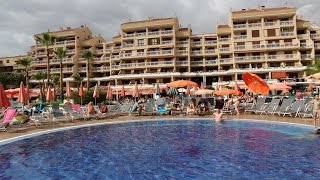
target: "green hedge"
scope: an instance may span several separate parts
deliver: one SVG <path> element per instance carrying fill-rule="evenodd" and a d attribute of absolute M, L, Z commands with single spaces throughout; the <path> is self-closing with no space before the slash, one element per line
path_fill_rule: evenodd
<path fill-rule="evenodd" d="M 95 103 L 95 99 L 93 97 L 93 90 L 89 90 L 91 91 L 86 91 L 84 92 L 84 96 L 82 102 L 83 105 L 88 103 L 91 102 Z M 99 94 L 99 98 L 96 99 L 96 102 L 99 103 L 103 102 L 103 101 L 109 104 L 113 104 L 111 100 L 111 102 L 108 102 L 106 99 L 106 92 L 100 91 Z M 79 94 L 78 96 L 78 92 L 73 92 L 73 94 L 71 98 L 74 99 L 74 103 L 77 104 L 81 104 L 81 100 Z"/>

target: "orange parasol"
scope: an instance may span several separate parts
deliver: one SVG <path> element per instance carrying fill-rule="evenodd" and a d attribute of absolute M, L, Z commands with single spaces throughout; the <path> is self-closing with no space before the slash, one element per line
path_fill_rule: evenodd
<path fill-rule="evenodd" d="M 235 95 L 239 95 L 237 96 L 242 95 L 242 92 L 231 89 L 220 89 L 222 90 L 214 91 L 213 94 L 218 96 L 227 95 L 231 95 L 229 94 Z"/>
<path fill-rule="evenodd" d="M 186 95 L 190 95 L 190 86 L 187 86 L 186 93 Z"/>
<path fill-rule="evenodd" d="M 174 87 L 178 88 L 182 87 L 193 86 L 198 87 L 198 84 L 192 81 L 186 80 L 177 80 L 179 81 L 174 81 L 170 83 L 166 84 L 170 87 Z"/>
<path fill-rule="evenodd" d="M 270 89 L 269 90 L 269 86 L 265 83 L 265 81 L 255 74 L 249 73 L 244 73 L 242 76 L 242 78 L 245 83 L 248 87 L 249 89 L 256 93 L 263 94 L 268 94 Z"/>
<path fill-rule="evenodd" d="M 200 89 L 203 90 L 204 88 L 203 82 L 201 82 L 201 84 Z"/>
<path fill-rule="evenodd" d="M 136 82 L 132 89 L 132 97 L 139 97 L 140 94 L 139 91 L 138 87 L 137 82 Z"/>
<path fill-rule="evenodd" d="M 21 82 L 20 85 L 18 98 L 18 102 L 21 103 L 25 103 L 26 101 L 26 97 L 25 88 L 23 82 Z"/>
<path fill-rule="evenodd" d="M 98 85 L 97 83 L 94 89 L 93 96 L 93 98 L 97 99 L 95 98 L 99 98 L 99 94 Z"/>
<path fill-rule="evenodd" d="M 10 103 L 5 93 L 2 85 L 0 83 L 0 107 L 5 107 L 6 108 L 10 106 Z"/>
<path fill-rule="evenodd" d="M 310 82 L 308 87 L 308 91 L 311 92 L 313 92 L 313 86 L 312 82 Z"/>
<path fill-rule="evenodd" d="M 47 102 L 49 102 L 53 101 L 53 93 L 51 89 L 51 85 L 49 85 L 47 90 L 46 97 Z"/>
<path fill-rule="evenodd" d="M 107 88 L 107 92 L 106 97 L 108 99 L 112 99 L 113 98 L 112 93 L 112 89 L 110 83 L 109 83 Z"/>
<path fill-rule="evenodd" d="M 124 86 L 122 86 L 120 94 L 121 97 L 125 97 L 126 96 L 126 92 L 124 88 Z"/>
<path fill-rule="evenodd" d="M 79 88 L 79 96 L 82 97 L 84 96 L 83 84 L 81 80 Z"/>
<path fill-rule="evenodd" d="M 66 85 L 66 94 L 67 98 L 70 98 L 72 96 L 69 82 L 67 82 Z"/>
<path fill-rule="evenodd" d="M 270 90 L 289 90 L 293 88 L 289 86 L 284 83 L 279 83 L 281 84 L 274 84 L 268 85 Z"/>
<path fill-rule="evenodd" d="M 213 94 L 214 90 L 206 89 L 201 89 L 197 91 L 193 94 L 198 95 L 206 95 Z"/>

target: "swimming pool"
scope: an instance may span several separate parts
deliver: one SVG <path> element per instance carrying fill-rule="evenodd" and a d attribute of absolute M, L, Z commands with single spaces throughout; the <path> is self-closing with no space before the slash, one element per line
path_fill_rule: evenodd
<path fill-rule="evenodd" d="M 255 179 L 259 178 L 284 179 L 317 179 L 320 175 L 320 138 L 308 135 L 316 129 L 307 126 L 261 121 L 247 121 L 231 120 L 218 124 L 206 119 L 177 120 L 156 120 L 110 124 L 86 127 L 47 134 L 17 141 L 0 146 L 0 179 L 125 179 L 209 179 L 218 178 Z"/>

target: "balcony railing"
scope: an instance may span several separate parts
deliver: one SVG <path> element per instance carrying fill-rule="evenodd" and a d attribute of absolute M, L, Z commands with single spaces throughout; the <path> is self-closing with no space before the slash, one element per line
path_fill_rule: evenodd
<path fill-rule="evenodd" d="M 69 54 L 74 54 L 75 52 L 75 50 L 73 49 L 71 50 L 66 50 L 66 53 Z"/>
<path fill-rule="evenodd" d="M 307 54 L 301 54 L 301 59 L 311 59 L 311 55 Z"/>
<path fill-rule="evenodd" d="M 103 61 L 109 61 L 110 59 L 110 57 L 103 57 Z"/>
<path fill-rule="evenodd" d="M 173 50 L 162 50 L 162 54 L 173 54 Z"/>
<path fill-rule="evenodd" d="M 229 48 L 231 47 L 222 47 L 224 48 L 219 48 L 219 51 L 224 52 L 232 50 Z"/>
<path fill-rule="evenodd" d="M 235 35 L 234 38 L 235 40 L 246 39 L 247 37 L 247 35 Z"/>
<path fill-rule="evenodd" d="M 177 54 L 188 54 L 188 51 L 186 50 L 179 50 L 178 49 Z"/>
<path fill-rule="evenodd" d="M 231 62 L 232 58 L 220 58 L 220 63 L 224 63 Z"/>
<path fill-rule="evenodd" d="M 217 64 L 219 62 L 216 60 L 205 60 L 205 64 Z"/>
<path fill-rule="evenodd" d="M 147 51 L 147 55 L 157 55 L 161 54 L 161 51 Z"/>
<path fill-rule="evenodd" d="M 177 43 L 176 41 L 177 45 L 184 44 L 188 44 L 188 41 L 177 41 Z"/>
<path fill-rule="evenodd" d="M 111 65 L 111 68 L 114 69 L 119 69 L 120 66 L 118 65 Z"/>
<path fill-rule="evenodd" d="M 134 37 L 135 36 L 133 32 L 132 34 L 123 34 L 123 37 L 126 38 Z"/>
<path fill-rule="evenodd" d="M 32 61 L 33 66 L 34 65 L 47 64 L 47 61 L 45 60 L 34 60 L 36 61 Z"/>
<path fill-rule="evenodd" d="M 132 55 L 132 53 L 124 53 L 119 56 L 121 57 L 131 57 Z"/>
<path fill-rule="evenodd" d="M 201 45 L 203 43 L 200 41 L 193 41 L 193 43 L 191 44 L 196 45 Z"/>
<path fill-rule="evenodd" d="M 320 48 L 320 43 L 316 43 L 314 44 L 315 48 Z"/>
<path fill-rule="evenodd" d="M 287 25 L 292 25 L 293 23 L 293 21 L 292 20 L 288 20 L 286 21 L 280 21 L 280 25 L 284 26 Z"/>
<path fill-rule="evenodd" d="M 203 43 L 207 44 L 216 44 L 217 42 L 217 40 L 208 40 Z"/>
<path fill-rule="evenodd" d="M 265 56 L 239 56 L 234 58 L 236 59 L 234 60 L 239 61 L 249 61 L 264 60 L 265 58 Z"/>
<path fill-rule="evenodd" d="M 95 50 L 95 53 L 98 54 L 103 54 L 103 49 L 99 49 Z"/>
<path fill-rule="evenodd" d="M 248 26 L 245 24 L 236 24 L 234 25 L 233 26 L 234 29 L 246 28 Z"/>
<path fill-rule="evenodd" d="M 230 38 L 219 38 L 218 41 L 221 42 L 226 42 L 230 40 Z"/>
<path fill-rule="evenodd" d="M 105 71 L 109 71 L 110 69 L 110 67 L 104 66 L 102 67 L 92 67 L 92 71 L 100 71 L 98 72 Z"/>
<path fill-rule="evenodd" d="M 135 45 L 133 44 L 125 44 L 124 43 L 123 48 L 131 48 Z"/>
<path fill-rule="evenodd" d="M 252 28 L 257 27 L 261 27 L 261 23 L 251 23 L 247 25 L 249 26 L 247 27 Z"/>
<path fill-rule="evenodd" d="M 146 34 L 146 32 L 141 32 L 136 34 L 138 36 L 145 36 Z"/>
<path fill-rule="evenodd" d="M 300 38 L 309 38 L 310 36 L 310 34 L 297 34 L 297 37 Z"/>
<path fill-rule="evenodd" d="M 194 54 L 201 54 L 201 50 L 192 50 L 191 53 Z"/>
<path fill-rule="evenodd" d="M 162 44 L 172 44 L 173 41 L 169 40 L 167 41 L 162 41 L 161 45 Z"/>
<path fill-rule="evenodd" d="M 154 31 L 152 32 L 148 32 L 148 35 L 157 35 L 161 33 L 158 31 Z"/>
<path fill-rule="evenodd" d="M 191 61 L 191 64 L 195 65 L 199 65 L 203 64 L 203 61 Z"/>
<path fill-rule="evenodd" d="M 85 67 L 81 67 L 79 68 L 78 69 L 79 72 L 87 71 L 87 68 Z"/>
<path fill-rule="evenodd" d="M 277 23 L 277 21 L 274 21 L 270 22 L 265 22 L 265 26 L 275 26 Z"/>
<path fill-rule="evenodd" d="M 188 64 L 188 61 L 176 61 L 176 64 L 179 65 L 184 65 Z"/>
<path fill-rule="evenodd" d="M 113 50 L 120 50 L 121 48 L 121 46 L 115 46 L 114 45 Z"/>
<path fill-rule="evenodd" d="M 172 34 L 173 31 L 171 30 L 165 30 L 161 31 L 161 34 Z"/>
<path fill-rule="evenodd" d="M 235 50 L 237 50 L 245 49 L 247 47 L 244 45 L 235 45 L 234 49 L 235 47 Z"/>
<path fill-rule="evenodd" d="M 300 47 L 304 47 L 305 48 L 310 47 L 311 49 L 314 45 L 310 43 L 300 43 Z"/>
<path fill-rule="evenodd" d="M 46 52 L 37 52 L 36 55 L 38 56 L 42 56 L 46 55 Z"/>
<path fill-rule="evenodd" d="M 320 36 L 320 34 L 311 34 L 311 36 L 310 34 L 311 38 L 319 38 Z"/>
<path fill-rule="evenodd" d="M 172 65 L 173 63 L 173 61 L 169 60 L 171 61 L 163 61 L 151 62 L 147 62 L 146 64 L 151 66 L 154 65 Z"/>
<path fill-rule="evenodd" d="M 120 55 L 111 55 L 111 59 L 119 59 L 120 57 Z"/>
<path fill-rule="evenodd" d="M 210 50 L 205 50 L 205 54 L 212 54 L 216 53 L 214 49 Z"/>
<path fill-rule="evenodd" d="M 295 33 L 293 32 L 281 32 L 280 35 L 283 36 L 294 36 Z"/>
<path fill-rule="evenodd" d="M 264 45 L 257 44 L 253 44 L 252 47 L 253 49 L 257 49 L 264 48 Z"/>
<path fill-rule="evenodd" d="M 72 59 L 73 58 L 63 58 L 62 61 L 64 63 L 69 62 L 73 62 Z M 53 63 L 60 63 L 61 60 L 59 59 L 53 58 L 55 59 L 51 59 L 50 62 Z"/>
<path fill-rule="evenodd" d="M 144 56 L 146 54 L 143 52 L 137 52 L 136 56 Z"/>

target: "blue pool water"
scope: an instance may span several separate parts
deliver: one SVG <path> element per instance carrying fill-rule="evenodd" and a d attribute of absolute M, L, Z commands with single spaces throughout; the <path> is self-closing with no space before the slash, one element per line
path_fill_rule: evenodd
<path fill-rule="evenodd" d="M 259 179 L 318 179 L 320 175 L 320 138 L 309 135 L 316 130 L 310 127 L 278 123 L 251 121 L 242 121 L 232 120 L 217 124 L 210 120 L 200 119 L 193 120 L 180 120 L 133 122 L 88 127 L 52 133 L 21 140 L 0 146 L 0 179 L 139 179 Z"/>

